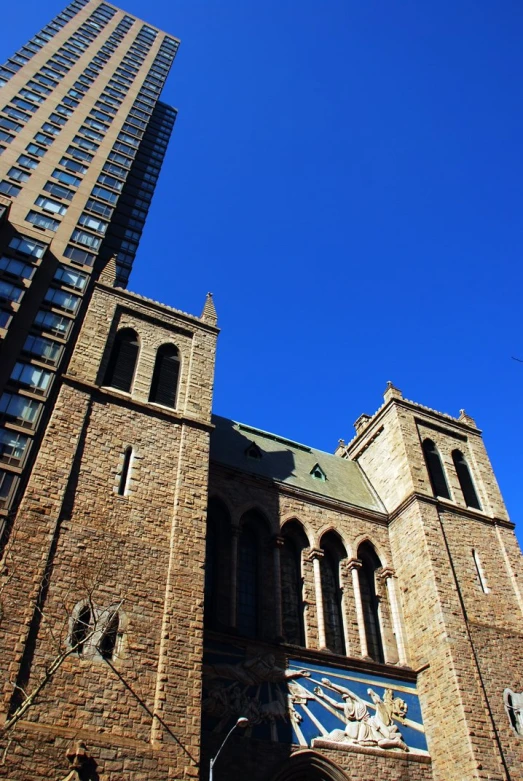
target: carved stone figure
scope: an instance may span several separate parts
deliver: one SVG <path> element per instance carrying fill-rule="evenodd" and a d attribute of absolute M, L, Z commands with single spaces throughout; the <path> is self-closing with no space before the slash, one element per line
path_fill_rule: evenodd
<path fill-rule="evenodd" d="M 373 690 L 368 690 L 372 700 L 376 704 L 377 710 L 376 716 L 370 716 L 366 703 L 357 695 L 347 688 L 334 683 L 327 678 L 322 678 L 321 681 L 323 685 L 341 694 L 343 700 L 342 704 L 325 693 L 321 687 L 315 687 L 314 692 L 317 696 L 338 710 L 342 711 L 347 723 L 344 730 L 337 729 L 326 735 L 325 739 L 343 743 L 347 742 L 364 746 L 378 746 L 379 748 L 409 750 L 395 724 L 392 723 L 392 714 L 387 706 Z"/>
<path fill-rule="evenodd" d="M 372 719 L 383 737 L 377 744 L 384 748 L 393 748 L 398 747 L 408 752 L 408 747 L 403 741 L 397 726 L 393 723 L 393 717 L 398 718 L 398 712 L 403 720 L 407 711 L 407 704 L 400 698 L 394 698 L 391 689 L 385 689 L 382 700 L 370 687 L 367 692 L 376 707 L 376 711 L 375 715 Z"/>
<path fill-rule="evenodd" d="M 512 728 L 517 735 L 523 736 L 523 692 L 517 693 L 508 688 L 506 688 L 503 693 L 503 702 Z"/>
<path fill-rule="evenodd" d="M 393 690 L 385 687 L 383 697 L 383 704 L 385 707 L 390 719 L 394 718 L 403 723 L 405 722 L 405 718 L 407 713 L 408 707 L 404 700 L 399 697 L 394 697 Z"/>

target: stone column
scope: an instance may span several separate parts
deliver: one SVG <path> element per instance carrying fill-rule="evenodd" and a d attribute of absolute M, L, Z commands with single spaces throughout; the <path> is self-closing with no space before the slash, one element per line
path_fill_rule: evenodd
<path fill-rule="evenodd" d="M 282 607 L 281 586 L 281 573 L 280 550 L 284 544 L 284 537 L 276 535 L 272 538 L 273 546 L 274 587 L 275 596 L 274 611 L 274 626 L 277 640 L 283 640 Z"/>
<path fill-rule="evenodd" d="M 313 589 L 315 589 L 313 567 L 311 567 L 312 561 L 310 558 L 310 548 L 305 548 L 300 553 L 300 560 L 302 580 L 302 596 L 303 612 L 304 632 L 305 648 L 311 648 L 311 616 L 314 612 L 314 604 Z"/>
<path fill-rule="evenodd" d="M 350 656 L 351 655 L 350 651 L 351 647 L 349 627 L 350 627 L 350 622 L 348 612 L 349 607 L 348 602 L 348 577 L 349 579 L 347 564 L 346 562 L 342 562 L 340 566 L 340 579 L 341 601 L 343 629 L 345 648 L 345 655 Z"/>
<path fill-rule="evenodd" d="M 239 527 L 231 527 L 231 563 L 230 592 L 230 627 L 236 627 L 237 623 L 237 580 L 238 558 L 238 546 L 240 530 Z"/>
<path fill-rule="evenodd" d="M 360 642 L 361 657 L 368 657 L 368 651 L 366 633 L 364 620 L 359 577 L 359 570 L 363 563 L 357 559 L 351 559 L 347 564 L 347 568 L 351 571 L 356 611 L 356 615 Z"/>
<path fill-rule="evenodd" d="M 402 665 L 407 665 L 407 659 L 402 621 L 400 615 L 396 589 L 396 584 L 395 571 L 390 568 L 383 568 L 381 575 L 386 584 L 387 593 L 390 609 L 393 629 L 396 640 L 398 655 L 398 663 Z"/>
<path fill-rule="evenodd" d="M 322 549 L 312 549 L 309 555 L 309 559 L 313 561 L 313 566 L 316 606 L 318 629 L 318 644 L 320 649 L 326 648 L 325 622 L 324 617 L 323 601 L 321 579 L 321 559 L 325 555 Z"/>

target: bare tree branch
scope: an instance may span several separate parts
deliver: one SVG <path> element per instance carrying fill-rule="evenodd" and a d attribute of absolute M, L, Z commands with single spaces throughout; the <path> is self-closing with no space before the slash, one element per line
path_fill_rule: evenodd
<path fill-rule="evenodd" d="M 68 657 L 76 652 L 82 646 L 94 636 L 98 629 L 98 621 L 95 619 L 92 630 L 78 642 L 57 655 L 51 664 L 46 670 L 42 678 L 34 690 L 29 695 L 19 686 L 15 686 L 24 693 L 25 699 L 21 705 L 15 710 L 11 717 L 7 719 L 3 727 L 3 732 L 5 733 L 12 729 L 16 724 L 33 705 L 39 695 Z M 111 621 L 118 612 L 123 600 L 111 611 L 108 621 Z"/>

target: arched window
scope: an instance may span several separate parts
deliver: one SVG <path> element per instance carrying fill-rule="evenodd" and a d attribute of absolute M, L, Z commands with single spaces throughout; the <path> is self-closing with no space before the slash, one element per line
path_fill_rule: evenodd
<path fill-rule="evenodd" d="M 270 546 L 270 528 L 263 515 L 254 509 L 244 514 L 240 523 L 240 533 L 237 542 L 236 609 L 236 627 L 239 632 L 247 637 L 274 638 L 275 634 L 274 615 L 274 569 Z"/>
<path fill-rule="evenodd" d="M 473 508 L 481 510 L 481 506 L 473 483 L 469 468 L 465 458 L 462 452 L 458 450 L 453 450 L 452 455 L 453 461 L 464 498 L 467 506 Z"/>
<path fill-rule="evenodd" d="M 88 605 L 83 605 L 79 610 L 77 616 L 74 620 L 71 638 L 71 645 L 79 655 L 83 654 L 86 640 L 91 630 L 91 611 Z"/>
<path fill-rule="evenodd" d="M 282 529 L 283 545 L 280 550 L 282 624 L 284 640 L 288 643 L 305 646 L 304 606 L 303 598 L 302 555 L 302 550 L 310 545 L 298 521 L 289 521 Z"/>
<path fill-rule="evenodd" d="M 149 398 L 149 401 L 170 407 L 175 408 L 180 364 L 179 356 L 177 348 L 171 344 L 165 344 L 158 348 L 153 375 Z"/>
<path fill-rule="evenodd" d="M 425 439 L 422 445 L 426 464 L 430 479 L 433 492 L 435 496 L 450 499 L 450 494 L 446 480 L 444 471 L 440 456 L 435 443 L 429 439 Z"/>
<path fill-rule="evenodd" d="M 115 652 L 120 622 L 118 612 L 111 612 L 107 624 L 104 629 L 98 645 L 98 649 L 102 657 L 109 660 L 113 658 Z"/>
<path fill-rule="evenodd" d="M 342 609 L 342 593 L 340 585 L 340 561 L 346 557 L 346 553 L 337 534 L 329 531 L 322 539 L 321 546 L 325 554 L 321 560 L 321 579 L 324 617 L 326 645 L 328 649 L 338 654 L 346 654 L 343 626 Z"/>
<path fill-rule="evenodd" d="M 208 506 L 207 519 L 205 574 L 204 619 L 206 626 L 213 628 L 230 625 L 230 549 L 231 531 L 229 514 L 224 504 L 218 498 L 210 498 Z"/>
<path fill-rule="evenodd" d="M 128 446 L 124 453 L 124 458 L 121 472 L 120 477 L 118 489 L 118 495 L 125 496 L 128 492 L 128 482 L 130 474 L 130 468 L 132 460 L 133 452 L 132 447 Z"/>
<path fill-rule="evenodd" d="M 126 328 L 117 332 L 112 349 L 104 380 L 105 385 L 127 392 L 130 392 L 135 371 L 139 349 L 139 343 L 138 336 L 134 330 Z"/>
<path fill-rule="evenodd" d="M 259 621 L 258 542 L 255 531 L 247 525 L 241 530 L 238 546 L 237 604 L 237 628 L 243 634 L 249 637 L 256 637 L 258 633 Z"/>
<path fill-rule="evenodd" d="M 379 602 L 376 590 L 376 571 L 381 568 L 381 563 L 371 544 L 365 541 L 358 549 L 358 558 L 362 563 L 359 574 L 361 598 L 368 652 L 370 657 L 377 662 L 384 662 L 384 656 L 379 614 Z"/>

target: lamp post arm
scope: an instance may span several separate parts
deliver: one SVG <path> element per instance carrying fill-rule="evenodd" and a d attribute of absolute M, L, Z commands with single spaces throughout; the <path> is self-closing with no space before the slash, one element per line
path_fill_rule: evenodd
<path fill-rule="evenodd" d="M 238 725 L 237 721 L 230 730 L 223 741 L 219 748 L 217 753 L 216 753 L 215 757 L 210 759 L 209 781 L 213 781 L 213 768 L 216 761 L 224 746 L 232 733 Z"/>

